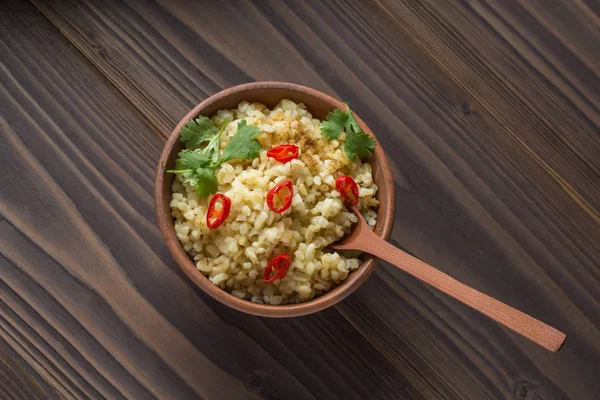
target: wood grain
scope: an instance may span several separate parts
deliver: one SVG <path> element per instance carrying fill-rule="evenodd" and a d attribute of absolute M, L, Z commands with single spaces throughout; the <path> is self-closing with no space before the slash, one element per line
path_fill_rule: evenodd
<path fill-rule="evenodd" d="M 600 194 L 600 78 L 598 68 L 599 11 L 594 2 L 531 1 L 515 2 L 451 1 L 207 2 L 192 8 L 186 1 L 128 2 L 34 0 L 35 7 L 22 2 L 2 2 L 0 30 L 2 126 L 0 149 L 0 233 L 1 348 L 47 392 L 70 398 L 323 398 L 590 399 L 600 397 Z M 461 281 L 564 331 L 570 337 L 562 350 L 553 355 L 399 271 L 383 265 L 358 291 L 336 307 L 308 317 L 279 321 L 250 317 L 222 307 L 194 289 L 173 263 L 157 233 L 150 194 L 154 167 L 165 136 L 192 105 L 221 88 L 246 81 L 279 79 L 307 85 L 348 101 L 368 123 L 392 158 L 398 204 L 392 242 Z"/>
<path fill-rule="evenodd" d="M 24 370 L 15 360 L 20 357 L 14 353 L 10 355 L 1 350 L 4 346 L 5 341 L 0 348 L 0 398 L 5 399 L 10 399 L 25 398 L 35 400 L 39 399 L 58 398 L 55 392 L 50 391 L 46 392 L 40 385 L 37 380 L 41 381 L 40 377 L 35 377 L 29 372 Z M 8 338 L 5 331 L 3 337 Z"/>

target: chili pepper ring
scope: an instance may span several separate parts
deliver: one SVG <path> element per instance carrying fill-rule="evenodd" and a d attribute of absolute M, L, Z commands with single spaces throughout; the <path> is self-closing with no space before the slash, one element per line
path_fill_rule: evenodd
<path fill-rule="evenodd" d="M 275 186 L 267 193 L 267 197 L 266 199 L 268 207 L 273 211 L 277 213 L 282 213 L 288 209 L 292 205 L 293 189 L 292 180 L 288 180 Z M 275 202 L 277 194 L 284 189 L 288 189 L 289 193 L 286 195 L 280 208 L 276 208 Z"/>
<path fill-rule="evenodd" d="M 291 265 L 291 257 L 288 253 L 284 253 L 277 256 L 271 260 L 265 269 L 263 279 L 266 283 L 270 283 L 282 278 L 287 274 Z M 275 269 L 275 273 L 272 277 L 271 275 Z"/>
<path fill-rule="evenodd" d="M 217 193 L 212 198 L 209 204 L 208 210 L 206 216 L 206 222 L 207 226 L 211 229 L 215 229 L 219 227 L 227 218 L 230 212 L 231 204 L 231 199 L 223 194 Z M 216 208 L 217 201 L 221 201 L 221 207 L 218 211 Z"/>
<path fill-rule="evenodd" d="M 355 206 L 358 203 L 359 193 L 357 184 L 352 177 L 348 176 L 339 176 L 336 181 L 336 188 L 340 193 L 345 202 Z"/>
<path fill-rule="evenodd" d="M 279 162 L 286 163 L 294 159 L 298 158 L 299 149 L 297 145 L 291 144 L 285 144 L 274 147 L 267 151 L 267 156 L 274 159 Z"/>

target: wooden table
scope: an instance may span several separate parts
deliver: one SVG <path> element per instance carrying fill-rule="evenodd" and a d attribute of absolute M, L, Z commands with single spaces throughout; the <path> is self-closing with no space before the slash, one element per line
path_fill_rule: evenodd
<path fill-rule="evenodd" d="M 0 398 L 19 399 L 51 398 L 366 399 L 599 399 L 600 393 L 600 4 L 594 0 L 452 1 L 436 0 L 318 1 L 157 1 L 11 1 L 0 4 L 0 169 Z M 179 270 L 162 241 L 155 222 L 152 194 L 155 165 L 165 140 L 177 122 L 194 104 L 225 87 L 256 80 L 282 80 L 308 85 L 349 102 L 375 132 L 391 158 L 397 197 L 396 220 L 391 242 L 466 283 L 564 331 L 568 336 L 564 349 L 553 354 L 384 263 L 360 289 L 337 306 L 312 316 L 285 320 L 257 318 L 226 308 L 195 288 Z"/>

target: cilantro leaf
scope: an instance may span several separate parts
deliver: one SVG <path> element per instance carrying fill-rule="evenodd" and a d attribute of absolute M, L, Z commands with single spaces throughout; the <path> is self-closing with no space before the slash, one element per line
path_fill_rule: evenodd
<path fill-rule="evenodd" d="M 320 131 L 322 136 L 330 140 L 337 139 L 344 128 L 348 120 L 348 113 L 338 109 L 335 109 L 328 114 L 325 120 L 321 122 L 320 127 Z"/>
<path fill-rule="evenodd" d="M 213 169 L 207 168 L 197 168 L 195 172 L 196 185 L 191 185 L 195 187 L 195 191 L 199 197 L 205 197 L 209 195 L 217 192 L 218 188 L 218 182 Z"/>
<path fill-rule="evenodd" d="M 260 134 L 260 130 L 256 127 L 248 124 L 243 120 L 238 123 L 238 128 L 236 133 L 222 151 L 221 157 L 217 165 L 219 165 L 230 160 L 239 158 L 244 159 L 251 159 L 257 157 L 262 149 L 260 142 L 255 138 Z"/>
<path fill-rule="evenodd" d="M 344 150 L 347 156 L 350 160 L 354 160 L 357 155 L 359 159 L 372 155 L 372 151 L 376 145 L 376 141 L 370 136 L 362 131 L 355 118 L 353 113 L 349 110 L 348 114 L 348 118 L 346 126 L 346 140 L 344 144 Z"/>
<path fill-rule="evenodd" d="M 207 157 L 198 150 L 194 151 L 188 149 L 184 149 L 178 153 L 178 157 L 179 157 L 176 161 L 175 170 L 168 170 L 165 172 L 180 174 L 182 174 L 194 172 L 195 169 L 208 165 L 210 161 Z"/>
<path fill-rule="evenodd" d="M 178 153 L 178 158 L 176 162 L 175 170 L 169 170 L 165 172 L 180 174 L 184 177 L 184 182 L 189 184 L 196 188 L 197 193 L 202 192 L 209 191 L 214 189 L 216 192 L 216 186 L 211 180 L 217 181 L 215 180 L 213 171 L 206 168 L 210 163 L 210 159 L 199 150 L 194 150 L 184 149 Z M 208 176 L 207 171 L 212 175 L 212 179 Z"/>
<path fill-rule="evenodd" d="M 217 163 L 219 159 L 219 153 L 220 137 L 222 133 L 227 125 L 229 121 L 229 116 L 223 122 L 216 136 L 212 139 L 210 141 L 203 150 L 204 154 L 205 154 L 212 159 L 213 163 Z"/>
<path fill-rule="evenodd" d="M 210 159 L 208 157 L 198 150 L 193 151 L 188 149 L 184 149 L 178 153 L 178 157 L 177 163 L 180 163 L 181 169 L 196 169 L 207 165 L 210 163 Z M 180 169 L 178 166 L 177 169 Z"/>
<path fill-rule="evenodd" d="M 356 120 L 354 115 L 347 104 L 345 102 L 346 112 L 336 109 L 329 113 L 324 121 L 321 122 L 320 131 L 322 136 L 330 140 L 338 138 L 343 129 L 346 133 L 346 139 L 343 148 L 349 160 L 354 161 L 357 155 L 360 159 L 372 155 L 372 151 L 376 145 L 376 141 L 370 136 L 363 132 Z"/>
<path fill-rule="evenodd" d="M 347 156 L 350 160 L 354 160 L 357 155 L 359 159 L 372 155 L 372 151 L 376 144 L 375 140 L 367 134 L 361 131 L 362 132 L 356 133 L 347 134 L 346 140 L 344 144 L 344 150 Z"/>
<path fill-rule="evenodd" d="M 217 127 L 212 123 L 208 117 L 204 116 L 199 116 L 197 119 L 188 121 L 184 127 L 180 131 L 180 141 L 184 143 L 188 149 L 198 149 L 205 143 L 211 141 L 214 137 L 218 135 Z"/>

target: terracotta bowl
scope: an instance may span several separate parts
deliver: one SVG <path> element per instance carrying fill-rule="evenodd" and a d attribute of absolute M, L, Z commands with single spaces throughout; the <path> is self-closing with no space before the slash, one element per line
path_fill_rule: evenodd
<path fill-rule="evenodd" d="M 366 280 L 376 267 L 378 259 L 366 254 L 361 257 L 362 262 L 358 270 L 352 272 L 344 282 L 332 290 L 318 297 L 304 303 L 285 305 L 270 305 L 258 304 L 238 298 L 221 289 L 215 285 L 197 269 L 175 235 L 174 223 L 169 206 L 172 193 L 171 189 L 174 175 L 163 171 L 173 168 L 178 152 L 184 147 L 178 139 L 181 127 L 189 120 L 199 115 L 212 116 L 220 109 L 233 109 L 243 100 L 261 102 L 271 109 L 284 99 L 305 103 L 309 112 L 316 118 L 323 119 L 334 108 L 346 109 L 341 102 L 325 94 L 313 89 L 289 83 L 277 82 L 256 82 L 233 87 L 212 95 L 192 109 L 179 123 L 169 137 L 160 156 L 155 183 L 155 206 L 159 226 L 162 236 L 175 260 L 188 277 L 204 291 L 218 301 L 235 309 L 251 314 L 268 317 L 293 317 L 317 312 L 333 305 L 347 296 Z M 375 232 L 385 239 L 389 238 L 394 218 L 395 206 L 394 183 L 387 159 L 379 142 L 371 159 L 374 180 L 378 187 L 378 197 L 380 204 Z M 363 131 L 375 137 L 366 124 L 357 116 L 355 116 Z"/>

